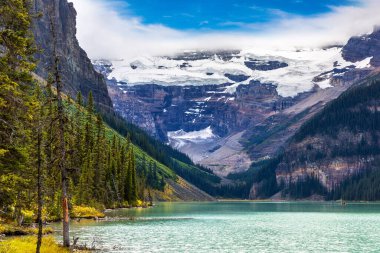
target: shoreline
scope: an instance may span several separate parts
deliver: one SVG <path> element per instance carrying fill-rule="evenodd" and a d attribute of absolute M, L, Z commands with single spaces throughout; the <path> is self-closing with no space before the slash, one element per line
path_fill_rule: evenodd
<path fill-rule="evenodd" d="M 301 199 L 297 200 L 277 199 L 262 199 L 258 200 L 240 199 L 216 199 L 216 201 L 211 201 L 208 203 L 217 202 L 222 202 L 220 203 L 226 202 L 235 203 L 233 202 L 239 203 L 237 202 L 250 203 L 248 202 L 255 203 L 341 203 L 341 200 L 319 200 Z M 343 201 L 347 204 L 380 204 L 380 201 Z M 194 201 L 187 201 L 189 202 L 184 201 L 184 202 L 176 202 L 178 203 L 191 203 Z M 194 203 L 201 203 L 203 202 L 199 202 L 195 201 Z M 158 202 L 161 203 L 166 203 L 164 202 Z"/>

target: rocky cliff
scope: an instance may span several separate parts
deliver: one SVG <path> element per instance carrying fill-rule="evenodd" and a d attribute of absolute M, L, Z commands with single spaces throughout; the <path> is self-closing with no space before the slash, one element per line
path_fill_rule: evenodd
<path fill-rule="evenodd" d="M 344 59 L 351 62 L 355 62 L 360 61 L 368 57 L 372 57 L 370 62 L 373 67 L 380 67 L 380 27 L 376 27 L 373 33 L 361 36 L 351 38 L 348 42 L 344 47 L 342 51 L 342 55 Z"/>
<path fill-rule="evenodd" d="M 103 76 L 95 71 L 91 62 L 86 53 L 79 45 L 76 35 L 76 12 L 72 4 L 65 0 L 35 0 L 33 4 L 34 12 L 42 15 L 34 20 L 33 31 L 35 39 L 39 52 L 36 56 L 38 63 L 36 73 L 42 77 L 47 78 L 52 65 L 53 45 L 53 37 L 51 31 L 52 24 L 54 25 L 57 43 L 57 53 L 59 57 L 59 65 L 62 75 L 62 80 L 64 84 L 64 88 L 65 92 L 75 98 L 78 90 L 86 97 L 91 90 L 93 93 L 95 102 L 99 108 L 106 109 L 112 108 L 112 103 L 107 91 L 106 83 Z"/>

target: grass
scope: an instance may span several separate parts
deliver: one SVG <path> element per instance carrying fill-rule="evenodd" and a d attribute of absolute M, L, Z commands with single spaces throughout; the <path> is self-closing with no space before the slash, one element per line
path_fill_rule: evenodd
<path fill-rule="evenodd" d="M 38 229 L 37 228 L 27 227 L 18 226 L 11 224 L 0 224 L 0 234 L 2 234 L 8 236 L 28 235 L 36 235 L 38 231 Z M 53 233 L 53 229 L 49 227 L 43 229 L 43 234 L 49 234 Z"/>
<path fill-rule="evenodd" d="M 34 253 L 36 250 L 36 246 L 37 238 L 34 236 L 25 236 L 21 237 L 16 237 L 2 241 L 0 241 L 0 253 Z M 43 238 L 43 240 L 41 249 L 41 253 L 68 253 L 71 251 L 58 245 L 53 236 L 47 236 Z M 75 251 L 84 253 L 89 251 Z"/>

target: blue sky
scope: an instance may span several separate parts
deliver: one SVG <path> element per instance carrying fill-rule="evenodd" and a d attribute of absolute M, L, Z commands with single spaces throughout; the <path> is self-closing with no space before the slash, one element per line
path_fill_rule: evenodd
<path fill-rule="evenodd" d="M 270 22 L 276 19 L 283 18 L 287 16 L 313 16 L 331 12 L 331 6 L 344 6 L 353 5 L 355 2 L 351 0 L 254 0 L 247 0 L 146 0 L 121 0 L 126 3 L 124 11 L 124 15 L 130 15 L 140 17 L 143 24 L 162 24 L 171 28 L 183 30 L 196 30 L 200 29 L 219 30 L 239 30 L 247 28 L 246 24 L 260 24 Z"/>

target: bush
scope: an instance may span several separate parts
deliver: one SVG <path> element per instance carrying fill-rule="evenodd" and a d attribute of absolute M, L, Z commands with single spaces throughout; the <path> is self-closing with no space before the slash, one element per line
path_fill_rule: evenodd
<path fill-rule="evenodd" d="M 34 212 L 30 210 L 22 210 L 22 214 L 24 217 L 24 218 L 23 222 L 27 224 L 30 224 L 34 222 L 35 218 Z"/>
<path fill-rule="evenodd" d="M 71 213 L 72 218 L 104 218 L 105 216 L 105 214 L 99 211 L 92 207 L 82 206 L 73 206 L 72 215 Z"/>

